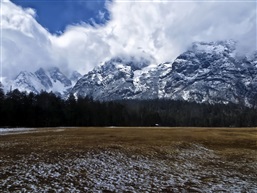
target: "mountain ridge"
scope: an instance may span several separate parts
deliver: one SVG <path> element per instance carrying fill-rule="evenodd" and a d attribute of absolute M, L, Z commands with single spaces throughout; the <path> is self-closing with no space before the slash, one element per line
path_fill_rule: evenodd
<path fill-rule="evenodd" d="M 47 69 L 41 68 L 34 72 L 23 71 L 13 80 L 6 85 L 14 89 L 18 89 L 21 91 L 33 92 L 37 94 L 43 90 L 48 92 L 52 92 L 65 98 L 71 93 L 77 97 L 89 97 L 95 100 L 105 101 L 135 99 L 143 100 L 152 99 L 163 99 L 182 100 L 201 103 L 239 103 L 248 106 L 257 105 L 257 51 L 251 55 L 237 55 L 237 43 L 231 39 L 226 41 L 208 42 L 194 42 L 191 47 L 181 54 L 172 62 L 168 61 L 163 63 L 157 64 L 149 57 L 128 56 L 124 55 L 111 58 L 87 73 L 83 76 L 75 70 L 69 77 L 62 73 L 58 67 L 52 67 Z"/>
<path fill-rule="evenodd" d="M 5 90 L 7 91 L 8 88 L 13 89 L 17 89 L 21 91 L 30 92 L 32 92 L 38 95 L 41 91 L 52 92 L 60 96 L 67 95 L 72 87 L 75 83 L 81 76 L 77 71 L 73 72 L 70 78 L 69 78 L 56 67 L 52 67 L 45 69 L 41 67 L 42 68 L 40 68 L 34 72 L 22 71 L 12 80 L 8 80 L 6 81 Z"/>
<path fill-rule="evenodd" d="M 132 69 L 132 66 L 141 66 L 133 63 L 138 61 L 131 60 L 129 64 L 121 59 L 111 59 L 83 76 L 75 85 L 72 89 L 70 93 L 83 97 L 87 96 L 97 100 L 111 100 L 134 99 L 167 99 L 193 101 L 201 103 L 226 103 L 230 102 L 243 104 L 248 106 L 252 105 L 257 95 L 257 52 L 250 57 L 242 56 L 237 55 L 236 47 L 237 43 L 231 39 L 226 41 L 208 42 L 196 42 L 186 51 L 178 56 L 173 63 L 169 62 L 162 63 L 158 65 L 151 64 L 150 62 L 138 69 Z"/>

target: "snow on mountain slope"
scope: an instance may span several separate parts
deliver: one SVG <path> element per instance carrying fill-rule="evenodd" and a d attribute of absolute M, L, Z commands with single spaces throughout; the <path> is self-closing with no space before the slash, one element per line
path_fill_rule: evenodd
<path fill-rule="evenodd" d="M 63 87 L 67 87 L 71 86 L 72 82 L 71 84 L 71 80 L 68 79 L 59 69 L 60 68 L 54 67 L 52 69 L 51 67 L 48 71 L 49 74 L 51 79 L 52 79 L 54 83 L 59 82 L 65 86 Z"/>
<path fill-rule="evenodd" d="M 65 75 L 56 67 L 51 67 L 53 68 L 45 69 L 41 68 L 34 72 L 35 73 L 23 71 L 13 80 L 9 80 L 7 84 L 9 85 L 4 87 L 6 88 L 17 89 L 21 91 L 32 92 L 38 94 L 42 91 L 53 92 L 59 95 L 63 95 L 68 93 L 70 88 L 75 84 L 76 79 L 77 77 L 77 81 L 81 76 L 78 72 L 74 71 L 73 73 L 72 80 L 71 80 Z"/>
<path fill-rule="evenodd" d="M 44 87 L 41 83 L 37 76 L 34 73 L 23 71 L 17 76 L 12 84 L 12 88 L 14 89 L 18 88 L 21 91 L 30 91 L 36 93 L 39 91 L 44 89 Z"/>
<path fill-rule="evenodd" d="M 197 43 L 193 45 L 191 49 L 179 56 L 173 63 L 171 73 L 163 80 L 165 83 L 163 98 L 180 99 L 190 101 L 215 103 L 220 102 L 226 103 L 227 102 L 241 103 L 247 105 L 250 103 L 251 99 L 256 92 L 253 88 L 256 84 L 254 80 L 257 75 L 257 68 L 253 66 L 253 62 L 249 61 L 246 57 L 242 58 L 236 56 L 235 51 L 236 42 L 231 41 L 226 41 L 205 44 L 203 43 Z"/>
<path fill-rule="evenodd" d="M 73 71 L 69 79 L 70 79 L 73 85 L 75 85 L 75 84 L 82 76 L 79 72 L 75 71 Z"/>
<path fill-rule="evenodd" d="M 50 89 L 53 85 L 50 79 L 46 74 L 45 70 L 41 68 L 35 72 L 35 74 L 37 77 L 41 82 L 41 83 L 45 88 L 46 89 Z"/>
<path fill-rule="evenodd" d="M 78 81 L 74 87 L 71 92 L 75 94 L 81 96 L 89 96 L 99 100 L 116 100 L 125 98 L 130 99 L 144 97 L 139 94 L 146 88 L 147 85 L 143 85 L 142 82 L 144 76 L 148 76 L 147 73 L 153 68 L 149 60 L 139 59 L 132 57 L 116 57 L 106 62 L 101 66 L 98 67 L 84 76 Z M 146 82 L 143 83 L 147 84 Z"/>
<path fill-rule="evenodd" d="M 236 52 L 236 41 L 228 40 L 230 41 L 223 41 L 204 43 L 206 42 L 199 42 L 193 43 L 192 47 L 185 52 L 178 56 L 176 60 L 172 63 L 168 62 L 157 65 L 150 64 L 150 62 L 141 63 L 128 56 L 125 60 L 122 58 L 115 58 L 106 62 L 101 66 L 95 69 L 82 77 L 73 88 L 71 92 L 78 96 L 88 96 L 98 100 L 142 99 L 151 99 L 162 98 L 178 100 L 194 101 L 198 102 L 221 103 L 233 102 L 248 105 L 252 104 L 257 95 L 257 53 L 250 57 L 238 56 Z M 140 66 L 137 68 L 134 66 Z"/>
<path fill-rule="evenodd" d="M 151 62 L 147 60 L 136 60 L 132 57 L 125 58 L 114 58 L 106 62 L 101 66 L 95 69 L 82 77 L 77 83 L 74 87 L 71 92 L 78 96 L 87 96 L 92 97 L 97 100 L 110 100 L 133 99 L 140 99 L 159 98 L 161 92 L 159 88 L 164 87 L 162 81 L 161 83 L 159 79 L 167 74 L 171 69 L 171 63 L 167 62 L 159 65 L 151 64 Z"/>

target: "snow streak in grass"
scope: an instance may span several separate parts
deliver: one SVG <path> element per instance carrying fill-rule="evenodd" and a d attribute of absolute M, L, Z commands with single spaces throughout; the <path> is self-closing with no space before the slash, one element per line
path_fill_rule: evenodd
<path fill-rule="evenodd" d="M 257 167 L 254 163 L 241 163 L 229 162 L 224 163 L 222 159 L 212 151 L 201 145 L 197 144 L 187 144 L 185 148 L 180 145 L 175 149 L 168 146 L 166 147 L 155 148 L 156 152 L 165 152 L 161 157 L 158 153 L 154 156 L 145 156 L 138 154 L 133 154 L 117 149 L 106 148 L 104 149 L 95 149 L 91 151 L 77 154 L 77 156 L 67 154 L 54 156 L 50 159 L 46 159 L 43 155 L 32 153 L 29 157 L 24 157 L 17 161 L 8 162 L 3 159 L 1 164 L 0 183 L 0 189 L 6 192 L 20 191 L 27 192 L 46 192 L 50 191 L 59 192 L 102 192 L 106 191 L 113 192 L 213 192 L 256 192 L 257 186 L 255 182 L 257 176 L 250 172 L 248 174 L 239 172 L 236 168 L 244 166 L 251 171 L 256 171 Z"/>

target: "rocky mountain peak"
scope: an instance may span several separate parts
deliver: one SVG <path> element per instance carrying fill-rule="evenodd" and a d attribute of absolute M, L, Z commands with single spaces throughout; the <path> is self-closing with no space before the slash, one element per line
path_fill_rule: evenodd
<path fill-rule="evenodd" d="M 77 82 L 82 76 L 79 72 L 75 71 L 73 71 L 70 77 L 70 80 L 74 82 Z"/>
<path fill-rule="evenodd" d="M 35 74 L 41 82 L 42 85 L 47 89 L 49 89 L 53 86 L 51 81 L 49 77 L 47 75 L 44 69 L 42 68 L 38 69 L 36 72 L 35 70 Z"/>
<path fill-rule="evenodd" d="M 48 69 L 40 68 L 34 72 L 30 72 L 24 71 L 20 72 L 18 76 L 13 80 L 9 80 L 7 86 L 6 84 L 6 88 L 10 87 L 13 89 L 18 89 L 21 91 L 33 92 L 37 94 L 38 94 L 42 91 L 53 92 L 57 94 L 58 95 L 67 95 L 68 92 L 74 84 L 71 79 L 67 78 L 67 76 L 62 73 L 60 69 L 56 67 L 53 67 Z M 78 72 L 73 74 L 73 78 L 77 80 L 81 75 Z"/>
<path fill-rule="evenodd" d="M 66 87 L 71 86 L 72 84 L 71 80 L 70 80 L 61 72 L 59 68 L 55 67 L 51 67 L 53 68 L 48 69 L 48 71 L 52 80 L 55 82 L 59 81 L 61 83 Z"/>

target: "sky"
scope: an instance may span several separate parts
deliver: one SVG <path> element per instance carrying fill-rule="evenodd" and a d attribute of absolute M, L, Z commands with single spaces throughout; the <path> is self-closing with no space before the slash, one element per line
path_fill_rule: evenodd
<path fill-rule="evenodd" d="M 24 8 L 33 8 L 36 12 L 36 16 L 35 18 L 40 25 L 47 29 L 50 33 L 55 34 L 59 34 L 63 33 L 67 25 L 73 25 L 80 24 L 86 22 L 93 25 L 95 21 L 95 23 L 100 24 L 104 24 L 109 17 L 109 13 L 105 6 L 106 3 L 105 0 L 63 0 L 30 0 L 12 0 L 10 1 Z"/>
<path fill-rule="evenodd" d="M 53 66 L 57 66 L 67 74 L 74 70 L 84 74 L 109 59 L 121 55 L 128 55 L 151 60 L 155 64 L 174 60 L 177 56 L 183 52 L 195 41 L 212 41 L 233 39 L 238 41 L 238 52 L 250 53 L 256 50 L 256 0 L 250 0 L 225 0 L 194 0 L 188 1 L 136 0 L 115 0 L 111 1 L 97 0 L 92 1 L 74 0 L 0 0 L 1 30 L 1 41 L 0 45 L 1 53 L 1 77 L 14 78 L 20 71 L 24 70 L 33 72 L 41 67 L 45 68 Z"/>

